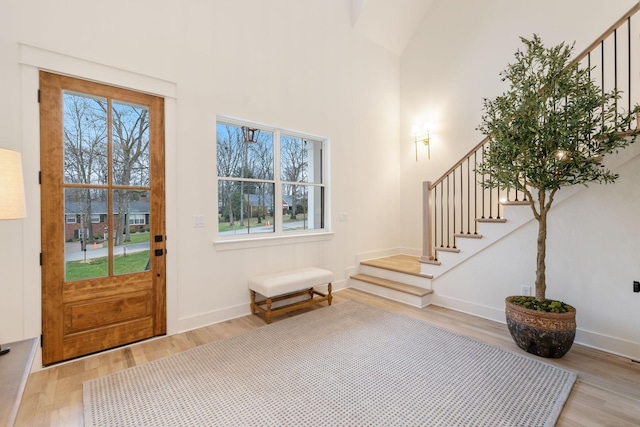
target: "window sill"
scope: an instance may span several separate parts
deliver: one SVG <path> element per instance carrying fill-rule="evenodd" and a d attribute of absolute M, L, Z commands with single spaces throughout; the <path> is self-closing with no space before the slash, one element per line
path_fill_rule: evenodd
<path fill-rule="evenodd" d="M 248 238 L 223 240 L 213 241 L 217 251 L 239 250 L 240 249 L 264 247 L 280 246 L 290 244 L 308 243 L 313 242 L 324 241 L 332 239 L 334 234 L 333 232 L 322 232 L 318 233 L 303 234 L 289 235 L 284 235 L 264 237 Z"/>

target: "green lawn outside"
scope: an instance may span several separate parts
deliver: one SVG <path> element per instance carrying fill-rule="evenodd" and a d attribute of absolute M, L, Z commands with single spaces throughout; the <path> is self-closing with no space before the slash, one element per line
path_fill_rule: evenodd
<path fill-rule="evenodd" d="M 71 261 L 66 263 L 66 281 L 79 280 L 100 277 L 106 277 L 108 274 L 108 257 L 101 257 L 99 258 L 92 258 L 86 261 Z M 114 257 L 114 274 L 118 275 L 127 273 L 144 271 L 149 259 L 149 250 L 146 250 L 126 255 L 119 255 Z"/>
<path fill-rule="evenodd" d="M 142 233 L 134 233 L 130 234 L 131 240 L 130 242 L 123 242 L 123 245 L 126 245 L 138 243 L 149 242 L 150 240 L 149 232 L 146 232 Z"/>
<path fill-rule="evenodd" d="M 236 221 L 235 226 L 230 226 L 228 222 L 218 222 L 218 232 L 222 232 L 236 230 L 240 228 L 246 228 L 246 219 L 242 221 L 245 223 L 244 227 L 240 226 L 240 221 Z M 268 221 L 272 226 L 274 223 L 274 217 L 267 217 L 263 218 L 261 223 L 258 223 L 257 218 L 251 218 L 250 223 L 250 228 L 261 226 L 265 226 Z M 303 214 L 298 214 L 296 219 L 292 221 L 288 215 L 283 216 L 283 223 L 287 223 L 299 221 L 303 220 Z"/>
<path fill-rule="evenodd" d="M 228 222 L 219 222 L 219 232 L 229 231 L 236 230 L 242 228 L 240 221 L 236 221 L 234 226 L 230 226 Z M 250 227 L 266 226 L 267 220 L 271 224 L 273 224 L 273 217 L 262 218 L 261 223 L 258 223 L 257 218 L 251 218 L 250 223 Z M 247 219 L 243 220 L 244 228 L 246 228 L 246 220 Z"/>
<path fill-rule="evenodd" d="M 150 233 L 148 232 L 144 232 L 142 233 L 133 233 L 129 236 L 131 236 L 131 241 L 126 242 L 128 241 L 123 242 L 123 246 L 124 246 L 137 243 L 149 242 L 150 240 Z M 101 244 L 103 248 L 107 248 L 107 243 L 106 241 Z"/>

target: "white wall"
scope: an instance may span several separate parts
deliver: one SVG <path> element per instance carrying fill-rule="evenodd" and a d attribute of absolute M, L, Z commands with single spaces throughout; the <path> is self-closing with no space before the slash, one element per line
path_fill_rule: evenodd
<path fill-rule="evenodd" d="M 0 270 L 3 278 L 0 289 L 0 343 L 40 334 L 39 189 L 36 179 L 39 163 L 38 108 L 35 98 L 38 67 L 144 90 L 167 95 L 167 134 L 168 324 L 170 333 L 248 313 L 249 296 L 245 281 L 249 275 L 314 264 L 335 271 L 337 288 L 345 285 L 345 271 L 355 266 L 357 253 L 398 246 L 398 207 L 399 58 L 351 30 L 349 2 L 338 0 L 207 0 L 180 2 L 169 0 L 111 1 L 107 4 L 74 0 L 1 0 L 0 5 L 0 130 L 0 146 L 21 150 L 24 157 L 29 216 L 26 220 L 0 222 Z M 215 117 L 220 114 L 321 135 L 330 139 L 332 235 L 309 241 L 288 239 L 273 246 L 242 246 L 232 249 L 216 244 Z M 206 228 L 193 228 L 193 215 L 205 215 Z M 339 212 L 348 212 L 349 221 L 338 221 Z"/>
<path fill-rule="evenodd" d="M 483 138 L 475 129 L 480 122 L 482 99 L 498 95 L 506 89 L 498 74 L 513 59 L 513 53 L 521 46 L 519 36 L 529 37 L 537 32 L 548 45 L 576 41 L 576 54 L 583 50 L 635 4 L 634 0 L 590 1 L 578 0 L 525 2 L 506 0 L 488 0 L 475 2 L 460 0 L 435 0 L 422 24 L 401 57 L 401 115 L 400 122 L 402 211 L 410 213 L 402 228 L 403 245 L 409 248 L 421 248 L 421 182 L 436 179 Z M 578 310 L 578 341 L 623 354 L 640 357 L 640 330 L 636 315 L 640 301 L 640 294 L 632 294 L 632 281 L 640 279 L 640 268 L 637 257 L 640 234 L 637 224 L 638 164 L 637 160 L 620 171 L 621 180 L 613 186 L 588 188 L 551 211 L 548 254 L 548 295 L 574 304 Z M 532 223 L 433 282 L 438 303 L 503 321 L 504 296 L 520 293 L 520 285 L 532 285 L 535 277 L 535 224 Z M 433 123 L 431 161 L 424 157 L 416 164 L 410 132 L 414 116 L 426 116 Z"/>

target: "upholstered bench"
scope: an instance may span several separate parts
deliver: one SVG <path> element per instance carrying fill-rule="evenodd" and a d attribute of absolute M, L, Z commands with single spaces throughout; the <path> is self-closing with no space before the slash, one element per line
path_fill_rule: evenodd
<path fill-rule="evenodd" d="M 253 277 L 249 279 L 248 284 L 251 295 L 251 314 L 261 314 L 267 323 L 271 323 L 272 317 L 313 304 L 326 301 L 331 305 L 332 297 L 331 293 L 332 289 L 333 273 L 328 270 L 312 267 L 298 269 Z M 271 307 L 273 303 L 292 298 L 300 297 L 308 294 L 308 298 L 275 308 Z M 313 287 L 325 284 L 329 284 L 327 293 L 322 293 Z M 256 292 L 266 298 L 261 301 L 256 301 Z M 317 294 L 321 298 L 314 298 Z"/>

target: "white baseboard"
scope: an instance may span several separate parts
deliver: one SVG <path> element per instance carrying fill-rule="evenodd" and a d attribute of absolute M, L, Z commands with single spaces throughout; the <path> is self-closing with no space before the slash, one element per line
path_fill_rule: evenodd
<path fill-rule="evenodd" d="M 244 316 L 250 314 L 250 303 L 248 299 L 247 302 L 239 305 L 227 307 L 217 310 L 188 317 L 182 318 L 178 320 L 178 329 L 175 333 L 181 333 L 202 327 Z"/>
<path fill-rule="evenodd" d="M 584 330 L 578 328 L 576 334 L 575 343 L 580 345 L 631 359 L 640 361 L 640 343 L 628 341 L 620 338 Z M 432 295 L 431 303 L 435 305 L 505 324 L 506 323 L 504 309 L 498 309 L 481 305 L 466 301 L 440 295 L 437 292 Z"/>
<path fill-rule="evenodd" d="M 624 340 L 619 338 L 579 329 L 576 332 L 575 343 L 588 347 L 631 359 L 636 361 L 640 361 L 640 343 Z"/>
<path fill-rule="evenodd" d="M 504 309 L 498 309 L 491 307 L 480 305 L 475 303 L 454 298 L 440 295 L 436 291 L 432 296 L 431 302 L 432 304 L 464 313 L 505 324 L 506 323 L 505 318 Z"/>
<path fill-rule="evenodd" d="M 228 307 L 184 318 L 178 320 L 178 331 L 168 335 L 186 332 L 195 329 L 226 321 L 251 314 L 250 307 L 250 301 L 247 292 L 247 299 L 246 303 Z M 337 280 L 332 283 L 332 292 L 338 291 L 347 287 L 348 280 Z M 326 291 L 326 285 L 317 287 L 322 291 Z"/>

